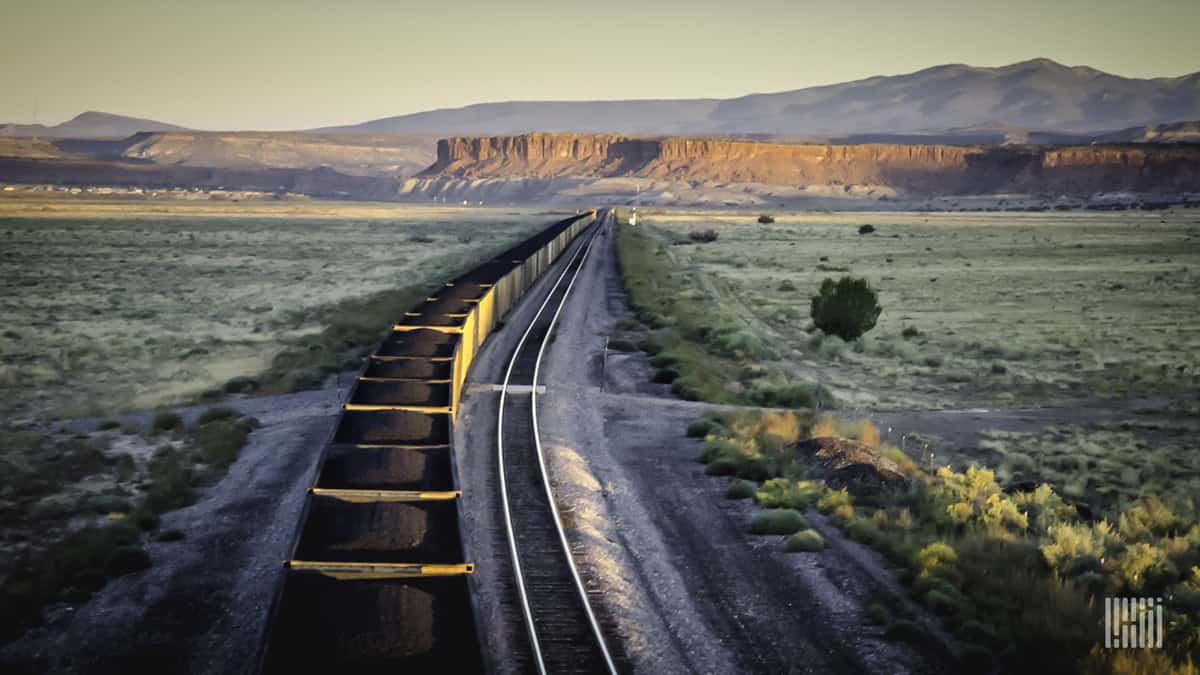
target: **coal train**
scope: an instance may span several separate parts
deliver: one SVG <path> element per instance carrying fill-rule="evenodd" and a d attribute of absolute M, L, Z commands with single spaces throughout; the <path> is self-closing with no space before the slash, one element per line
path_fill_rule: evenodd
<path fill-rule="evenodd" d="M 401 317 L 358 375 L 330 438 L 323 446 L 286 567 L 275 593 L 257 664 L 261 673 L 332 672 L 482 672 L 484 668 L 468 581 L 474 564 L 464 559 L 459 485 L 452 453 L 452 429 L 469 366 L 490 332 L 579 234 L 596 222 L 597 213 L 592 211 L 557 222 L 540 233 L 452 281 Z"/>

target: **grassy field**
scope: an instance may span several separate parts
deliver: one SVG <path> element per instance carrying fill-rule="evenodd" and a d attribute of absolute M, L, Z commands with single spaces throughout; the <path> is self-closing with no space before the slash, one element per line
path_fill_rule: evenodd
<path fill-rule="evenodd" d="M 824 547 L 815 511 L 850 538 L 878 549 L 896 565 L 915 597 L 955 636 L 964 671 L 1138 673 L 1189 673 L 1200 656 L 1200 475 L 1195 443 L 1200 327 L 1194 304 L 1200 248 L 1200 213 L 841 214 L 778 215 L 764 224 L 754 216 L 652 212 L 619 232 L 618 249 L 634 319 L 619 323 L 612 345 L 649 352 L 656 382 L 668 382 L 682 398 L 799 409 L 795 412 L 725 413 L 695 420 L 686 433 L 703 441 L 700 457 L 710 475 L 731 476 L 727 497 L 754 500 L 763 510 L 749 525 L 752 533 L 778 537 L 779 546 L 800 555 L 818 554 Z M 1107 422 L 1079 422 L 1065 413 L 1051 425 L 960 432 L 956 425 L 982 424 L 951 413 L 929 413 L 935 428 L 977 438 L 945 448 L 938 436 L 909 433 L 907 450 L 880 441 L 883 433 L 854 412 L 1055 405 L 1091 406 L 1093 397 L 1109 398 Z M 878 292 L 883 311 L 873 331 L 850 343 L 824 335 L 811 324 L 809 303 L 825 278 L 865 277 Z M 1103 636 L 1100 609 L 1106 596 L 1165 596 L 1168 650 L 1118 653 L 1095 647 Z M 847 492 L 827 483 L 821 465 L 799 440 L 849 438 L 857 459 L 903 475 L 892 487 Z M 899 608 L 878 606 L 868 612 L 890 639 L 929 640 L 919 620 Z M 817 407 L 838 407 L 839 419 L 811 410 Z"/>
<path fill-rule="evenodd" d="M 0 205 L 0 312 L 6 319 L 0 338 L 0 415 L 9 422 L 72 416 L 97 416 L 176 403 L 223 386 L 233 378 L 274 370 L 276 389 L 303 386 L 340 367 L 338 345 L 373 336 L 429 286 L 543 226 L 552 216 L 524 211 L 495 211 L 326 202 L 176 203 L 2 199 Z"/>
<path fill-rule="evenodd" d="M 926 408 L 1035 403 L 1086 396 L 1123 397 L 1197 388 L 1200 383 L 1200 325 L 1194 304 L 1200 275 L 1200 212 L 1181 209 L 1161 212 L 942 214 L 897 213 L 775 214 L 775 223 L 759 224 L 753 215 L 671 212 L 642 214 L 638 245 L 669 261 L 670 278 L 659 274 L 653 284 L 673 286 L 680 300 L 702 306 L 731 348 L 716 356 L 753 356 L 777 381 L 792 380 L 828 387 L 843 407 Z M 824 278 L 863 276 L 878 290 L 883 311 L 876 328 L 855 344 L 824 336 L 810 326 L 809 303 Z M 731 392 L 706 391 L 708 398 L 739 394 L 736 384 Z M 713 242 L 697 243 L 708 229 L 719 237 Z M 859 234 L 862 225 L 874 226 L 873 233 Z"/>

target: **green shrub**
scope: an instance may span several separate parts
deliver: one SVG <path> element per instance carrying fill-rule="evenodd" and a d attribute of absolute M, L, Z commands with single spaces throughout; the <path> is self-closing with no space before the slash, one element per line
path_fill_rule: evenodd
<path fill-rule="evenodd" d="M 196 424 L 203 424 L 219 420 L 231 419 L 239 417 L 238 413 L 231 409 L 226 407 L 212 407 L 204 411 L 197 419 Z"/>
<path fill-rule="evenodd" d="M 701 395 L 699 387 L 688 377 L 682 377 L 672 382 L 671 391 L 674 395 L 683 400 L 694 401 L 702 400 L 703 396 Z"/>
<path fill-rule="evenodd" d="M 869 545 L 874 545 L 880 542 L 883 538 L 882 534 L 877 524 L 873 521 L 859 518 L 850 520 L 844 524 L 843 529 L 849 538 L 858 542 Z"/>
<path fill-rule="evenodd" d="M 664 352 L 655 355 L 649 358 L 649 363 L 652 367 L 659 368 L 673 367 L 679 365 L 679 358 L 673 354 Z"/>
<path fill-rule="evenodd" d="M 706 464 L 714 461 L 718 459 L 726 459 L 732 462 L 735 458 L 738 450 L 736 446 L 729 440 L 720 438 L 712 438 L 704 441 L 701 446 L 701 451 L 699 457 L 699 461 Z"/>
<path fill-rule="evenodd" d="M 847 489 L 843 488 L 839 490 L 827 490 L 821 494 L 817 502 L 817 507 L 822 513 L 829 514 L 839 507 L 849 506 L 853 503 Z"/>
<path fill-rule="evenodd" d="M 192 470 L 190 464 L 178 453 L 167 453 L 163 457 L 157 458 L 150 465 L 151 481 L 144 500 L 145 507 L 154 513 L 161 513 L 183 507 L 193 503 L 195 497 L 192 487 Z"/>
<path fill-rule="evenodd" d="M 872 225 L 868 224 L 863 224 L 858 229 L 858 234 L 863 235 L 874 233 L 877 229 Z"/>
<path fill-rule="evenodd" d="M 805 529 L 791 535 L 787 541 L 786 550 L 790 552 L 815 552 L 824 549 L 824 541 L 820 534 L 811 529 Z"/>
<path fill-rule="evenodd" d="M 734 478 L 730 482 L 726 490 L 725 496 L 730 499 L 738 500 L 751 498 L 755 496 L 757 485 L 751 481 L 742 479 Z"/>
<path fill-rule="evenodd" d="M 1157 496 L 1147 496 L 1140 499 L 1122 513 L 1118 520 L 1118 529 L 1123 537 L 1131 541 L 1136 541 L 1173 534 L 1185 527 L 1184 522 Z"/>
<path fill-rule="evenodd" d="M 248 431 L 238 424 L 227 419 L 220 419 L 193 428 L 192 433 L 195 443 L 207 463 L 219 467 L 227 467 L 235 461 L 247 439 Z"/>
<path fill-rule="evenodd" d="M 808 527 L 808 524 L 800 512 L 793 509 L 771 509 L 756 517 L 750 525 L 750 533 L 764 535 L 789 535 Z"/>
<path fill-rule="evenodd" d="M 706 474 L 712 476 L 727 476 L 734 475 L 737 470 L 737 464 L 735 460 L 725 457 L 720 457 L 708 463 L 705 470 Z"/>
<path fill-rule="evenodd" d="M 660 340 L 652 336 L 646 336 L 638 345 L 639 349 L 644 352 L 651 355 L 657 354 L 663 350 L 663 346 Z"/>
<path fill-rule="evenodd" d="M 777 286 L 777 290 L 783 292 L 793 292 L 799 289 L 797 287 L 791 280 L 784 280 Z"/>
<path fill-rule="evenodd" d="M 876 293 L 865 279 L 846 276 L 835 282 L 828 278 L 823 281 L 818 295 L 814 296 L 811 303 L 811 316 L 817 327 L 824 333 L 837 336 L 848 342 L 856 339 L 872 329 L 875 325 L 881 310 Z"/>
<path fill-rule="evenodd" d="M 774 216 L 763 214 L 757 217 L 757 222 L 761 224 L 771 224 L 775 222 Z"/>
<path fill-rule="evenodd" d="M 760 382 L 755 384 L 750 388 L 748 395 L 752 402 L 762 407 L 796 408 L 812 409 L 818 407 L 819 402 L 823 407 L 828 407 L 832 397 L 827 390 L 810 384 L 787 382 Z"/>
<path fill-rule="evenodd" d="M 776 463 L 769 458 L 758 456 L 742 456 L 737 458 L 737 468 L 735 472 L 737 477 L 757 482 L 765 481 L 777 475 Z"/>
<path fill-rule="evenodd" d="M 688 234 L 690 240 L 697 243 L 710 243 L 716 241 L 719 237 L 719 233 L 712 229 L 693 231 Z"/>
<path fill-rule="evenodd" d="M 700 418 L 690 423 L 687 428 L 686 435 L 692 438 L 703 438 L 711 434 L 716 433 L 724 429 L 723 425 L 719 422 L 710 418 Z"/>
<path fill-rule="evenodd" d="M 817 499 L 820 494 L 820 487 L 809 481 L 795 481 L 785 478 L 775 478 L 765 482 L 755 494 L 756 502 L 765 508 L 781 508 L 796 509 L 802 511 L 810 507 Z"/>
<path fill-rule="evenodd" d="M 152 430 L 159 433 L 183 428 L 183 420 L 181 416 L 173 412 L 160 412 L 154 416 L 151 426 Z"/>
<path fill-rule="evenodd" d="M 226 382 L 223 387 L 224 392 L 229 393 L 251 393 L 255 391 L 259 388 L 259 384 L 258 380 L 252 377 L 244 376 L 239 376 L 231 379 Z"/>
<path fill-rule="evenodd" d="M 908 339 L 919 337 L 921 333 L 916 327 L 912 326 L 907 326 L 902 330 L 901 334 L 903 338 Z"/>
<path fill-rule="evenodd" d="M 876 602 L 867 605 L 865 612 L 866 617 L 869 622 L 876 625 L 887 625 L 891 619 L 891 614 L 885 606 Z"/>

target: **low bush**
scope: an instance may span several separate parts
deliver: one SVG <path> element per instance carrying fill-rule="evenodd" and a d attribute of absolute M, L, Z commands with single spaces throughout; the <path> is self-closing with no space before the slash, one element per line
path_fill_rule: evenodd
<path fill-rule="evenodd" d="M 191 465 L 181 453 L 169 452 L 152 460 L 150 467 L 150 483 L 143 502 L 146 508 L 155 513 L 161 513 L 190 505 L 196 498 L 192 486 L 193 474 Z"/>
<path fill-rule="evenodd" d="M 793 292 L 799 289 L 791 280 L 784 280 L 777 286 L 777 290 L 781 292 Z"/>
<path fill-rule="evenodd" d="M 724 427 L 720 421 L 707 417 L 703 417 L 690 422 L 686 431 L 687 436 L 693 438 L 703 438 L 716 432 L 723 431 Z"/>
<path fill-rule="evenodd" d="M 808 527 L 808 523 L 800 512 L 793 509 L 772 509 L 766 511 L 755 518 L 750 525 L 750 533 L 760 535 L 789 535 Z"/>
<path fill-rule="evenodd" d="M 259 387 L 259 383 L 256 378 L 245 376 L 240 376 L 229 379 L 224 385 L 223 389 L 225 393 L 241 394 L 255 392 Z"/>
<path fill-rule="evenodd" d="M 868 224 L 863 224 L 858 229 L 858 234 L 863 235 L 874 233 L 877 229 L 872 225 Z"/>
<path fill-rule="evenodd" d="M 690 240 L 697 243 L 710 243 L 716 241 L 719 237 L 719 233 L 712 229 L 707 229 L 705 230 L 693 231 L 688 234 Z"/>
<path fill-rule="evenodd" d="M 177 430 L 183 428 L 183 420 L 181 416 L 173 412 L 160 412 L 154 416 L 151 424 L 151 428 L 154 432 L 158 433 Z"/>
<path fill-rule="evenodd" d="M 879 603 L 871 603 L 866 606 L 865 613 L 866 617 L 869 622 L 876 625 L 887 625 L 891 620 L 891 614 L 885 606 Z"/>
<path fill-rule="evenodd" d="M 813 505 L 820 495 L 821 489 L 818 485 L 809 481 L 794 481 L 787 478 L 774 478 L 765 482 L 755 493 L 756 503 L 765 508 L 783 508 L 803 511 Z"/>
<path fill-rule="evenodd" d="M 712 476 L 733 476 L 737 471 L 737 463 L 733 459 L 721 457 L 708 463 L 705 470 L 706 474 Z"/>
<path fill-rule="evenodd" d="M 824 549 L 824 540 L 819 533 L 811 529 L 805 529 L 791 535 L 787 541 L 786 550 L 790 552 L 815 552 Z"/>
<path fill-rule="evenodd" d="M 752 498 L 754 497 L 758 486 L 753 482 L 745 479 L 733 478 L 730 482 L 726 490 L 725 495 L 727 498 L 736 500 Z"/>
<path fill-rule="evenodd" d="M 761 224 L 771 224 L 775 222 L 775 218 L 773 216 L 766 214 L 758 215 L 757 222 Z"/>

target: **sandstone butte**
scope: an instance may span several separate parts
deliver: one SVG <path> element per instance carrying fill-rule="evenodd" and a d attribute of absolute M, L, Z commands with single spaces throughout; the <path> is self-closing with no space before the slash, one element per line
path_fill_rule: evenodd
<path fill-rule="evenodd" d="M 561 133 L 530 133 L 504 137 L 451 137 L 438 141 L 436 162 L 420 175 L 465 178 L 591 178 L 624 177 L 704 183 L 753 183 L 783 185 L 863 185 L 886 186 L 913 192 L 952 193 L 1044 192 L 1082 194 L 1106 191 L 1178 193 L 1200 191 L 1200 145 L 986 146 L 904 145 L 820 145 L 773 143 L 742 140 L 674 137 L 645 138 L 616 135 Z"/>

